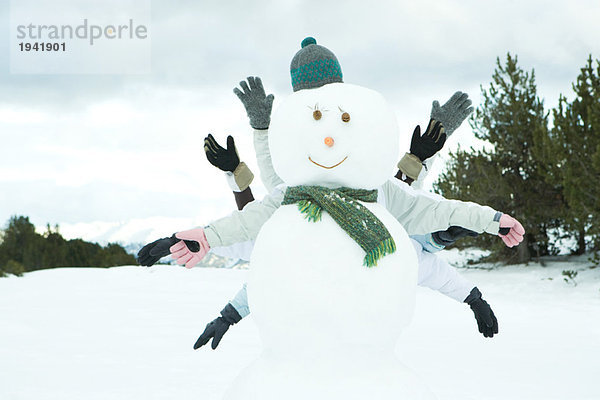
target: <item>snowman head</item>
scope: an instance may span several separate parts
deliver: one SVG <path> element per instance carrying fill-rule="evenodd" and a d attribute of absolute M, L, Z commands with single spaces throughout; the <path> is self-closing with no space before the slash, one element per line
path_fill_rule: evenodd
<path fill-rule="evenodd" d="M 303 49 L 297 53 L 292 62 L 292 82 L 295 92 L 281 104 L 273 114 L 269 130 L 269 145 L 274 169 L 287 185 L 316 185 L 334 188 L 343 186 L 353 188 L 374 189 L 381 185 L 393 175 L 395 162 L 398 158 L 399 132 L 395 115 L 381 94 L 363 87 L 342 83 L 341 69 L 333 53 L 307 38 L 303 42 Z M 318 59 L 319 49 L 326 49 L 324 62 Z M 304 64 L 301 56 L 308 48 L 310 57 Z M 310 67 L 316 64 L 319 70 L 311 73 Z"/>

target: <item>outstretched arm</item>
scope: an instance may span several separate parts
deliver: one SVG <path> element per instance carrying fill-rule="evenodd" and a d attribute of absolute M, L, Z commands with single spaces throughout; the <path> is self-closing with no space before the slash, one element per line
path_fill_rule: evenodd
<path fill-rule="evenodd" d="M 253 179 L 253 175 L 251 171 L 244 162 L 241 162 L 232 135 L 228 136 L 226 149 L 219 144 L 210 133 L 204 140 L 204 150 L 208 161 L 214 166 L 225 172 L 226 178 L 229 185 L 233 192 L 238 210 L 243 209 L 246 204 L 254 200 L 250 185 Z"/>
<path fill-rule="evenodd" d="M 459 226 L 478 233 L 499 234 L 508 247 L 516 246 L 523 239 L 524 229 L 518 221 L 508 215 L 496 211 L 489 207 L 470 202 L 465 202 L 454 200 L 447 200 L 440 196 L 417 190 L 393 178 L 382 186 L 386 207 L 391 213 L 404 227 L 410 235 L 420 235 L 445 230 L 452 226 Z M 501 227 L 509 228 L 508 232 L 500 231 Z"/>
<path fill-rule="evenodd" d="M 237 211 L 226 217 L 216 220 L 204 228 L 207 241 L 211 248 L 221 246 L 228 246 L 240 242 L 244 242 L 255 239 L 262 226 L 280 206 L 284 196 L 284 191 L 276 188 L 272 193 L 268 195 L 261 201 L 255 201 L 249 204 L 241 211 Z"/>
<path fill-rule="evenodd" d="M 386 201 L 386 208 L 404 227 L 410 235 L 420 235 L 438 231 L 445 230 L 454 225 L 463 227 L 479 233 L 486 232 L 494 234 L 498 234 L 499 222 L 495 219 L 497 211 L 489 207 L 479 205 L 475 203 L 444 199 L 440 196 L 418 191 L 403 183 L 394 179 L 386 182 L 382 187 Z"/>
<path fill-rule="evenodd" d="M 191 268 L 201 261 L 211 249 L 222 248 L 236 244 L 243 242 L 249 242 L 255 239 L 262 226 L 280 206 L 284 196 L 285 187 L 277 188 L 260 202 L 253 202 L 249 204 L 241 211 L 236 211 L 229 216 L 215 221 L 206 227 L 192 229 L 175 233 L 174 239 L 178 240 L 174 245 L 170 239 L 157 241 L 145 246 L 140 252 L 139 259 L 143 262 L 147 262 L 147 266 L 157 262 L 153 259 L 160 256 L 156 251 L 156 247 L 169 252 L 171 256 L 180 265 L 185 264 L 186 268 Z M 252 247 L 252 242 L 244 244 Z M 191 248 L 188 243 L 192 244 Z"/>
<path fill-rule="evenodd" d="M 443 231 L 439 231 L 423 235 L 414 235 L 410 238 L 416 241 L 422 246 L 424 251 L 432 253 L 438 252 L 446 247 L 454 244 L 457 240 L 468 236 L 473 237 L 478 236 L 478 233 L 459 226 L 452 226 Z M 507 232 L 504 232 L 505 235 Z M 500 233 L 502 233 L 501 229 Z"/>
<path fill-rule="evenodd" d="M 276 187 L 284 183 L 279 176 L 278 176 L 273 167 L 268 141 L 268 130 L 254 130 L 254 144 L 261 181 L 264 185 L 269 193 Z"/>
<path fill-rule="evenodd" d="M 422 188 L 424 181 L 436 160 L 439 156 L 439 151 L 443 146 L 446 138 L 451 136 L 452 134 L 473 111 L 472 102 L 466 93 L 457 91 L 441 108 L 437 100 L 433 102 L 429 125 L 425 133 L 421 137 L 420 130 L 415 129 L 411 142 L 410 153 L 406 153 L 398 164 L 399 170 L 395 177 L 418 188 Z M 440 123 L 443 128 L 438 136 L 435 132 L 436 124 Z"/>
<path fill-rule="evenodd" d="M 269 193 L 277 186 L 284 182 L 278 177 L 273 168 L 268 143 L 268 130 L 274 97 L 272 94 L 266 95 L 261 79 L 258 77 L 248 77 L 246 81 L 240 81 L 240 88 L 234 88 L 234 92 L 238 97 L 246 109 L 250 124 L 254 131 L 254 143 L 261 180 Z"/>
<path fill-rule="evenodd" d="M 431 119 L 424 134 L 422 136 L 419 124 L 415 129 L 411 138 L 410 153 L 406 153 L 397 165 L 399 169 L 395 177 L 410 185 L 419 178 L 422 170 L 424 161 L 435 155 L 443 146 L 446 140 L 445 130 L 441 122 Z"/>
<path fill-rule="evenodd" d="M 458 91 L 444 104 L 441 108 L 437 100 L 433 102 L 430 118 L 441 122 L 444 127 L 446 136 L 450 137 L 453 133 L 466 119 L 473 112 L 472 101 L 468 98 L 468 94 Z M 439 158 L 439 152 L 423 161 L 424 168 L 417 180 L 413 183 L 414 187 L 419 189 L 423 187 L 424 181 L 435 163 Z"/>

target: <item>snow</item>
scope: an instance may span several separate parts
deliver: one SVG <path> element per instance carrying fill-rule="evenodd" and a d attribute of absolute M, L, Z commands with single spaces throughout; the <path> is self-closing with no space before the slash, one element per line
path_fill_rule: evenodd
<path fill-rule="evenodd" d="M 367 189 L 375 189 L 384 183 L 395 173 L 394 166 L 399 158 L 398 154 L 400 134 L 395 114 L 382 95 L 373 90 L 355 85 L 343 83 L 331 83 L 317 88 L 300 90 L 285 98 L 273 113 L 269 130 L 269 145 L 274 171 L 288 186 L 305 185 L 317 185 L 331 187 L 347 187 Z M 322 118 L 315 120 L 313 114 L 315 107 L 324 112 Z M 342 122 L 342 109 L 351 115 L 350 122 Z M 324 144 L 327 138 L 333 139 L 330 145 Z"/>
<path fill-rule="evenodd" d="M 281 206 L 262 227 L 253 248 L 248 285 L 248 300 L 266 352 L 232 384 L 235 390 L 226 396 L 227 400 L 259 399 L 264 400 L 280 400 L 284 391 L 288 400 L 320 399 L 331 398 L 323 393 L 336 393 L 337 398 L 350 400 L 367 398 L 416 400 L 431 398 L 427 387 L 393 357 L 394 344 L 403 328 L 408 325 L 414 308 L 418 261 L 412 243 L 403 227 L 381 205 L 366 203 L 366 207 L 387 227 L 397 246 L 397 251 L 379 259 L 376 267 L 368 268 L 363 265 L 365 251 L 325 212 L 319 222 L 307 223 L 295 204 Z M 375 396 L 376 388 L 385 391 L 380 397 Z M 374 330 L 378 331 L 377 338 L 372 337 Z M 281 235 L 283 226 L 287 235 Z"/>
<path fill-rule="evenodd" d="M 197 337 L 241 286 L 250 271 L 202 268 L 188 269 L 172 266 L 156 266 L 148 269 L 139 267 L 58 269 L 33 272 L 22 277 L 0 278 L 0 399 L 14 400 L 135 399 L 219 399 L 239 372 L 260 354 L 261 345 L 251 316 L 231 328 L 216 351 L 206 348 L 194 351 L 192 347 Z M 477 332 L 475 321 L 468 307 L 424 288 L 418 288 L 414 320 L 402 333 L 396 352 L 401 361 L 422 377 L 441 400 L 492 399 L 569 399 L 588 400 L 600 398 L 600 386 L 596 384 L 600 365 L 600 268 L 591 269 L 583 258 L 567 262 L 547 262 L 545 267 L 536 264 L 489 269 L 461 270 L 465 277 L 475 282 L 498 316 L 501 332 L 492 339 L 485 339 Z M 562 270 L 578 270 L 577 286 L 563 281 Z"/>
<path fill-rule="evenodd" d="M 469 266 L 471 261 L 476 261 L 490 254 L 490 250 L 484 250 L 477 248 L 471 248 L 461 249 L 454 248 L 447 250 L 443 250 L 435 254 L 442 258 L 451 265 L 457 267 L 465 267 Z M 485 268 L 485 266 L 477 265 L 477 268 Z"/>

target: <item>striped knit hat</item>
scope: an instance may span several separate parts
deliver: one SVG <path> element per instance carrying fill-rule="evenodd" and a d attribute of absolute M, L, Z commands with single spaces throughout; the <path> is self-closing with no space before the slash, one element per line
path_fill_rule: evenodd
<path fill-rule="evenodd" d="M 290 68 L 293 90 L 295 92 L 302 89 L 309 89 L 319 87 L 329 83 L 338 82 L 343 82 L 341 67 L 335 55 L 328 49 L 322 46 L 316 44 L 316 40 L 312 37 L 306 37 L 301 44 L 301 49 L 294 56 L 291 63 Z"/>

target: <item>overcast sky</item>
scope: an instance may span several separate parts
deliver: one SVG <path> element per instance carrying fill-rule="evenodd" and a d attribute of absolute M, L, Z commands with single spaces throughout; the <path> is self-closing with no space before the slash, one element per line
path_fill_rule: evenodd
<path fill-rule="evenodd" d="M 153 0 L 149 30 L 152 53 L 151 73 L 136 75 L 18 75 L 9 73 L 9 6 L 4 1 L 0 7 L 0 24 L 5 27 L 0 49 L 0 141 L 0 225 L 14 214 L 29 215 L 36 224 L 126 220 L 151 217 L 198 218 L 207 222 L 234 209 L 233 198 L 221 174 L 207 163 L 202 148 L 203 138 L 210 131 L 220 140 L 233 133 L 242 158 L 257 172 L 246 113 L 231 89 L 245 76 L 260 75 L 268 92 L 275 93 L 275 105 L 291 93 L 289 63 L 304 37 L 311 36 L 338 55 L 345 81 L 381 91 L 395 108 L 403 135 L 402 150 L 408 149 L 409 136 L 416 124 L 426 125 L 433 99 L 443 102 L 457 90 L 466 91 L 477 104 L 480 100 L 480 85 L 489 85 L 497 56 L 504 57 L 507 51 L 517 55 L 523 69 L 535 69 L 539 92 L 548 107 L 556 105 L 559 92 L 571 96 L 571 85 L 589 54 L 600 59 L 600 1 L 380 1 L 243 1 Z M 445 151 L 473 141 L 469 126 L 465 123 L 449 141 Z M 257 179 L 252 187 L 259 198 L 265 192 Z"/>

